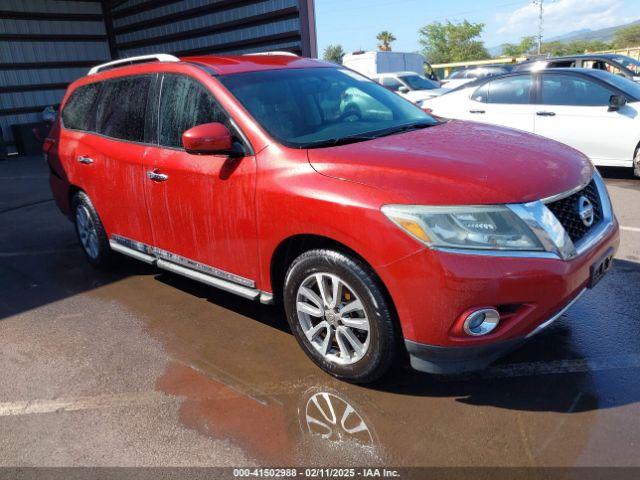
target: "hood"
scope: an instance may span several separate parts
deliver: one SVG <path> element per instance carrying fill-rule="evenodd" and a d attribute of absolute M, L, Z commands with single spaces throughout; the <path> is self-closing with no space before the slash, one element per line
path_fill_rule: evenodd
<path fill-rule="evenodd" d="M 439 96 L 449 91 L 451 89 L 441 88 L 436 89 L 424 90 L 418 90 L 410 91 L 403 95 L 408 99 L 413 102 L 424 100 Z"/>
<path fill-rule="evenodd" d="M 402 203 L 432 205 L 492 204 L 529 202 L 567 191 L 587 181 L 593 173 L 593 167 L 585 156 L 573 149 L 557 142 L 515 130 L 469 122 L 451 121 L 440 125 L 410 132 L 342 146 L 308 150 L 309 161 L 315 170 L 324 175 L 367 185 L 389 192 L 389 203 Z"/>

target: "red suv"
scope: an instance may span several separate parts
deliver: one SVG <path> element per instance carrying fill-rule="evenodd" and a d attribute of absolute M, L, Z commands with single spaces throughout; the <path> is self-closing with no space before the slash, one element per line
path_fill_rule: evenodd
<path fill-rule="evenodd" d="M 89 262 L 97 267 L 109 264 L 115 251 L 158 267 L 262 303 L 282 302 L 292 331 L 307 355 L 324 370 L 341 379 L 364 383 L 382 376 L 395 359 L 408 355 L 413 368 L 435 374 L 481 369 L 554 321 L 610 268 L 619 241 L 618 228 L 603 181 L 583 154 L 558 143 L 508 129 L 457 121 L 441 122 L 371 80 L 332 64 L 288 55 L 214 56 L 183 58 L 161 55 L 115 61 L 96 68 L 68 88 L 59 118 L 44 146 L 58 207 L 72 219 Z"/>

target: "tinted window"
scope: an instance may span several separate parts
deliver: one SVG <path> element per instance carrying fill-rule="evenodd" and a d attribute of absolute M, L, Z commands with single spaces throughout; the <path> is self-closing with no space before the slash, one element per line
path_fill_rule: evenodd
<path fill-rule="evenodd" d="M 382 79 L 381 84 L 386 88 L 393 91 L 397 91 L 402 85 L 402 83 L 398 80 L 394 78 L 390 77 L 386 77 Z"/>
<path fill-rule="evenodd" d="M 358 136 L 362 141 L 395 131 L 399 128 L 417 124 L 425 127 L 439 123 L 420 109 L 375 82 L 348 70 L 335 68 L 300 68 L 241 73 L 221 76 L 220 80 L 250 113 L 259 124 L 275 138 L 288 145 L 299 147 L 311 147 L 338 143 L 343 138 Z"/>
<path fill-rule="evenodd" d="M 223 123 L 231 129 L 229 120 L 225 113 L 219 106 L 211 94 L 198 82 L 188 77 L 176 75 L 165 75 L 162 84 L 162 90 L 160 102 L 160 123 L 159 128 L 161 145 L 171 147 L 182 148 L 182 134 L 186 131 L 195 126 L 207 123 L 218 122 Z"/>
<path fill-rule="evenodd" d="M 399 77 L 413 90 L 425 90 L 436 89 L 440 87 L 437 83 L 418 75 L 407 75 Z"/>
<path fill-rule="evenodd" d="M 577 65 L 575 61 L 559 61 L 557 62 L 550 62 L 547 66 L 547 68 L 573 68 Z"/>
<path fill-rule="evenodd" d="M 486 103 L 513 104 L 529 104 L 531 96 L 532 80 L 530 76 L 521 76 L 494 80 L 487 83 L 477 89 L 472 96 L 473 100 Z"/>
<path fill-rule="evenodd" d="M 129 141 L 144 142 L 145 112 L 151 81 L 151 76 L 141 76 L 139 77 L 127 77 L 105 81 L 96 114 L 96 132 L 110 137 Z"/>
<path fill-rule="evenodd" d="M 542 81 L 542 96 L 541 103 L 548 105 L 600 106 L 608 105 L 610 96 L 614 93 L 607 88 L 587 79 L 575 76 L 563 75 L 544 75 Z"/>
<path fill-rule="evenodd" d="M 640 84 L 637 83 L 627 78 L 611 74 L 601 71 L 592 71 L 590 74 L 614 86 L 634 98 L 634 102 L 640 99 Z"/>
<path fill-rule="evenodd" d="M 92 130 L 94 126 L 94 105 L 100 90 L 100 83 L 94 83 L 82 86 L 73 91 L 65 105 L 62 114 L 63 125 L 67 128 L 88 131 Z"/>

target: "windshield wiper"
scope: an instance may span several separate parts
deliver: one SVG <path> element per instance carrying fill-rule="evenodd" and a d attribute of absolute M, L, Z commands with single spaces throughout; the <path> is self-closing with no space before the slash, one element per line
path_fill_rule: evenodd
<path fill-rule="evenodd" d="M 421 129 L 430 127 L 435 125 L 431 123 L 422 122 L 416 123 L 402 125 L 395 127 L 390 128 L 383 131 L 379 133 L 376 137 L 380 137 L 402 133 L 407 132 L 413 130 Z"/>
<path fill-rule="evenodd" d="M 370 134 L 357 134 L 343 137 L 339 137 L 321 141 L 308 143 L 309 144 L 304 145 L 304 148 L 313 148 L 331 146 L 336 146 L 370 140 L 377 138 L 377 137 Z"/>
<path fill-rule="evenodd" d="M 418 123 L 406 124 L 381 130 L 341 137 L 309 143 L 302 146 L 301 148 L 315 148 L 331 146 L 336 146 L 365 141 L 412 130 L 425 128 L 435 125 L 431 123 L 420 122 Z"/>

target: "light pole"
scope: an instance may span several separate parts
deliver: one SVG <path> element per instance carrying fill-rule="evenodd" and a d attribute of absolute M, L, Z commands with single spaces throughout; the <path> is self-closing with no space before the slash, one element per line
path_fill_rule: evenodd
<path fill-rule="evenodd" d="M 537 51 L 538 55 L 541 55 L 542 47 L 543 25 L 543 0 L 533 0 L 533 4 L 539 8 L 538 18 L 538 22 Z"/>

